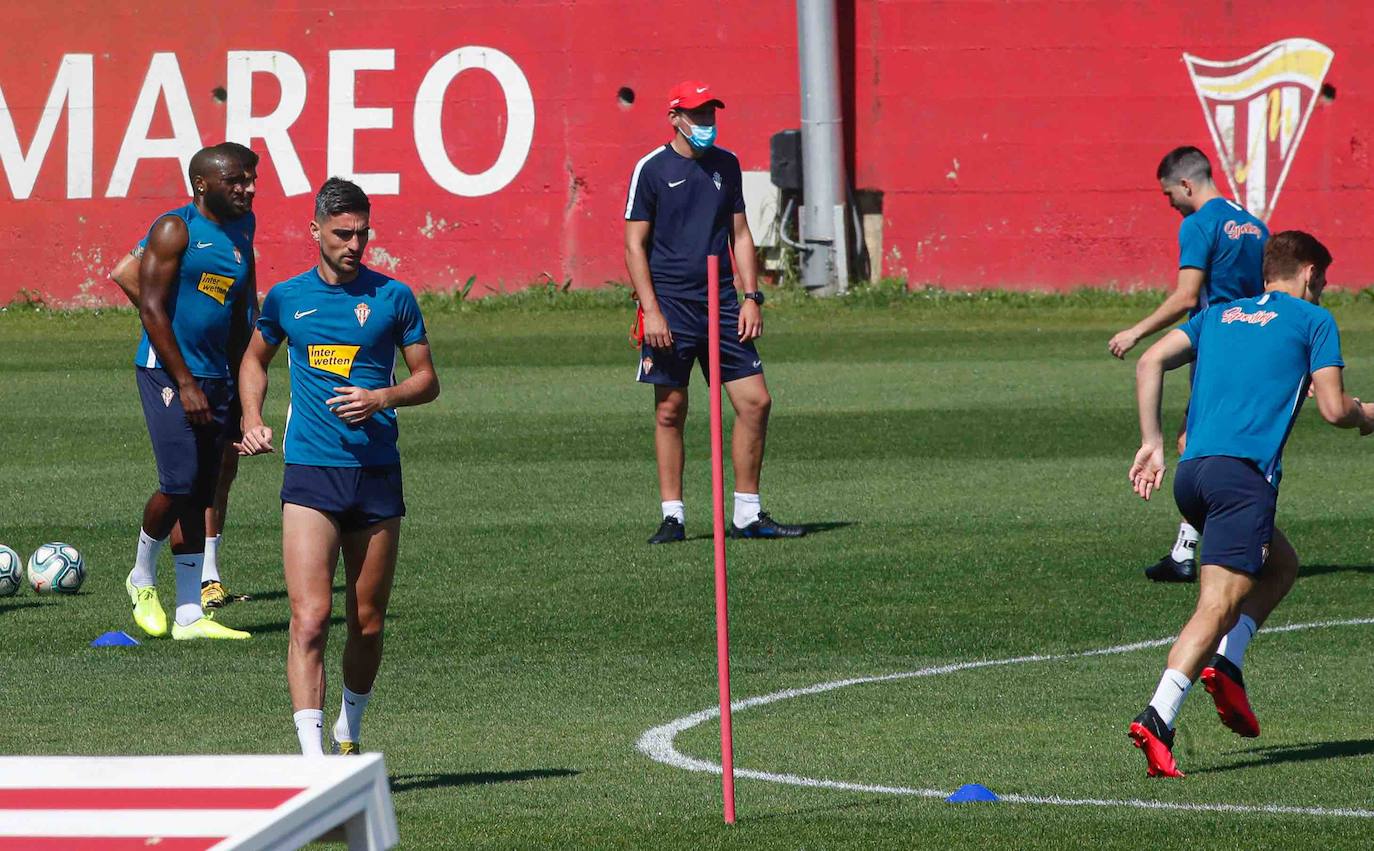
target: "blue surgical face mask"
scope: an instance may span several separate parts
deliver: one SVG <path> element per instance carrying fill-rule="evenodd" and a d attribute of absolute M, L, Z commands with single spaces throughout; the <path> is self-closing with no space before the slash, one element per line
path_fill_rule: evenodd
<path fill-rule="evenodd" d="M 692 147 L 699 150 L 704 150 L 712 147 L 717 137 L 717 128 L 713 125 L 709 126 L 695 125 L 688 122 L 691 132 L 683 132 L 684 136 Z"/>

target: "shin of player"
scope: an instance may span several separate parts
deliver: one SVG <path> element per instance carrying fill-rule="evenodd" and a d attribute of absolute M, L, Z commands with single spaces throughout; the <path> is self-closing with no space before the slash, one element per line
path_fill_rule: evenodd
<path fill-rule="evenodd" d="M 291 611 L 287 677 L 300 749 L 307 755 L 322 754 L 325 683 L 323 656 L 332 608 L 332 587 L 339 556 L 344 561 L 347 628 L 340 713 L 331 731 L 338 753 L 358 754 L 362 719 L 381 662 L 383 627 L 396 567 L 401 519 L 405 515 L 395 408 L 431 402 L 440 392 L 418 303 L 408 287 L 360 263 L 369 237 L 370 202 L 360 187 L 333 177 L 319 191 L 310 230 L 319 247 L 316 266 L 270 290 L 239 374 L 243 419 L 242 455 L 273 452 L 273 431 L 263 422 L 262 407 L 267 388 L 267 367 L 280 346 L 287 345 L 292 366 L 289 426 L 283 437 L 283 563 Z M 411 374 L 401 383 L 393 385 L 393 368 L 398 348 Z"/>
<path fill-rule="evenodd" d="M 1262 295 L 1208 308 L 1149 348 L 1137 366 L 1137 396 L 1142 442 L 1128 475 L 1136 493 L 1147 499 L 1163 485 L 1164 467 L 1160 411 L 1164 372 L 1195 361 L 1196 369 L 1188 422 L 1189 440 L 1174 481 L 1174 496 L 1182 515 L 1203 531 L 1198 605 L 1169 652 L 1167 666 L 1147 707 L 1130 725 L 1130 738 L 1145 752 L 1149 776 L 1181 776 L 1172 754 L 1175 722 L 1187 692 L 1200 676 L 1213 699 L 1222 724 L 1247 738 L 1260 734 L 1241 675 L 1245 645 L 1295 581 L 1299 563 L 1294 549 L 1274 525 L 1283 448 L 1310 386 L 1323 418 L 1336 427 L 1374 431 L 1374 407 L 1349 396 L 1344 391 L 1339 334 L 1331 314 L 1318 305 L 1331 255 L 1314 237 L 1294 230 L 1275 235 L 1266 246 L 1263 263 L 1266 290 Z"/>

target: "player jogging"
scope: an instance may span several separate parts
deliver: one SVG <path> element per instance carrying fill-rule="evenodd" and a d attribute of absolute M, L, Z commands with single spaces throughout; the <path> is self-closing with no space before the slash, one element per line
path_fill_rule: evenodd
<path fill-rule="evenodd" d="M 206 513 L 213 503 L 234 400 L 233 376 L 248 338 L 251 306 L 257 301 L 252 240 L 255 223 L 251 210 L 255 189 L 257 156 L 241 145 L 225 144 L 199 150 L 192 158 L 188 169 L 194 195 L 191 203 L 158 217 L 147 235 L 138 265 L 137 305 L 144 330 L 136 358 L 137 383 L 158 469 L 159 487 L 145 505 L 134 567 L 126 580 L 135 622 L 148 636 L 166 635 L 167 621 L 155 588 L 158 554 L 175 525 L 181 529 L 172 546 L 176 575 L 176 609 L 171 631 L 173 639 L 247 639 L 250 634 L 228 628 L 205 616 L 202 604 Z"/>
<path fill-rule="evenodd" d="M 438 397 L 439 387 L 419 307 L 409 287 L 361 264 L 369 237 L 370 201 L 364 192 L 352 182 L 330 177 L 318 192 L 310 230 L 319 247 L 317 265 L 269 290 L 240 373 L 243 418 L 242 454 L 271 453 L 273 431 L 263 423 L 262 408 L 268 381 L 267 366 L 284 342 L 290 359 L 291 402 L 283 435 L 282 537 L 284 570 L 291 611 L 286 675 L 302 754 L 322 755 L 324 676 L 323 657 L 331 614 L 333 574 L 342 551 L 346 576 L 347 638 L 343 653 L 343 689 L 340 714 L 331 733 L 339 753 L 359 754 L 361 722 L 381 660 L 383 624 L 394 576 L 404 506 L 395 408 L 426 403 Z M 394 364 L 399 347 L 411 375 L 394 385 Z"/>
<path fill-rule="evenodd" d="M 707 255 L 720 257 L 721 380 L 736 413 L 730 444 L 735 480 L 733 521 L 728 531 L 735 538 L 789 538 L 803 535 L 806 527 L 779 524 L 760 508 L 759 483 L 771 400 L 754 340 L 762 335 L 762 293 L 758 291 L 755 246 L 746 220 L 739 161 L 733 154 L 716 146 L 716 110 L 725 107 L 704 82 L 683 82 L 669 96 L 668 122 L 674 131 L 672 142 L 657 147 L 636 164 L 630 182 L 625 218 L 626 263 L 640 308 L 642 334 L 638 381 L 655 386 L 655 446 L 663 519 L 650 544 L 685 540 L 682 476 L 684 460 L 683 433 L 688 407 L 688 385 L 694 361 L 699 362 L 704 376 L 708 369 Z M 741 306 L 735 293 L 731 258 L 732 241 L 745 298 Z"/>
<path fill-rule="evenodd" d="M 1187 425 L 1188 441 L 1174 481 L 1174 496 L 1182 515 L 1202 532 L 1198 604 L 1168 654 L 1167 667 L 1147 708 L 1130 724 L 1129 735 L 1146 756 L 1149 776 L 1181 776 L 1172 754 L 1175 718 L 1192 683 L 1201 676 L 1223 724 L 1243 737 L 1258 736 L 1259 726 L 1249 704 L 1241 674 L 1244 652 L 1251 637 L 1296 581 L 1298 556 L 1274 523 L 1283 448 L 1311 386 L 1323 419 L 1338 427 L 1374 432 L 1374 404 L 1364 404 L 1344 392 L 1339 333 L 1331 313 L 1318 306 L 1331 256 L 1321 242 L 1301 231 L 1284 231 L 1270 239 L 1263 255 L 1264 294 L 1207 308 L 1153 345 L 1137 364 L 1137 394 L 1142 443 L 1128 474 L 1135 492 L 1146 499 L 1161 487 L 1165 471 L 1160 409 L 1164 372 L 1196 361 Z"/>
<path fill-rule="evenodd" d="M 1131 328 L 1117 333 L 1108 344 L 1111 353 L 1121 359 L 1142 339 L 1169 326 L 1186 315 L 1193 316 L 1210 306 L 1261 294 L 1263 288 L 1261 267 L 1264 244 L 1269 232 L 1265 224 L 1234 202 L 1221 196 L 1213 180 L 1210 161 L 1197 147 L 1178 147 L 1167 154 L 1157 168 L 1157 178 L 1169 204 L 1185 218 L 1179 229 L 1179 268 L 1176 288 L 1159 308 Z M 1172 551 L 1144 571 L 1151 580 L 1169 582 L 1195 582 L 1197 575 L 1196 548 L 1200 532 L 1184 519 Z M 1180 430 L 1177 443 L 1182 454 L 1186 441 L 1186 430 Z"/>

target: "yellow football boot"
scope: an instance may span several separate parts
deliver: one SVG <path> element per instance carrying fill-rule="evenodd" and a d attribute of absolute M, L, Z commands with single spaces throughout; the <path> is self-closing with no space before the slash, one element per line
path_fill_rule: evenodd
<path fill-rule="evenodd" d="M 229 603 L 232 599 L 220 581 L 212 581 L 202 584 L 201 593 L 201 604 L 203 609 L 218 609 Z"/>
<path fill-rule="evenodd" d="M 334 741 L 334 752 L 339 755 L 361 755 L 362 752 L 359 743 L 348 741 Z"/>
<path fill-rule="evenodd" d="M 179 640 L 216 639 L 242 640 L 251 638 L 251 634 L 247 632 L 230 628 L 218 623 L 208 616 L 184 626 L 174 622 L 171 629 L 172 639 Z"/>
<path fill-rule="evenodd" d="M 133 617 L 138 627 L 150 637 L 162 637 L 167 634 L 168 628 L 166 616 L 158 598 L 155 586 L 134 586 L 131 581 L 132 573 L 126 579 L 126 588 L 133 606 Z"/>

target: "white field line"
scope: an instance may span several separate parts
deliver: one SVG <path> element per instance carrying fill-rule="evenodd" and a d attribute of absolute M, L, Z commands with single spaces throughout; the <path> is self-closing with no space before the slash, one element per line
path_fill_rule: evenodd
<path fill-rule="evenodd" d="M 928 667 L 912 671 L 836 680 L 799 688 L 787 689 L 731 702 L 732 714 L 751 708 L 853 686 L 941 675 L 976 669 L 1045 662 L 1057 662 L 1097 656 L 1114 655 L 1171 644 L 1175 637 L 1170 637 L 1072 653 L 1022 656 L 1001 659 L 968 661 Z M 1305 807 L 1274 804 L 1180 803 L 1125 799 L 1099 799 L 1009 794 L 999 796 L 1001 800 L 1015 803 L 1066 806 L 1127 807 L 1154 810 L 1374 818 L 1374 809 Z M 655 761 L 684 770 L 720 774 L 721 764 L 688 756 L 677 750 L 674 739 L 683 732 L 719 717 L 719 707 L 710 707 L 645 731 L 637 742 L 637 749 Z M 734 776 L 788 785 L 848 791 L 945 799 L 952 792 L 936 789 L 874 785 L 738 768 Z M 1293 624 L 1262 629 L 1265 634 L 1374 624 L 1374 617 Z"/>

